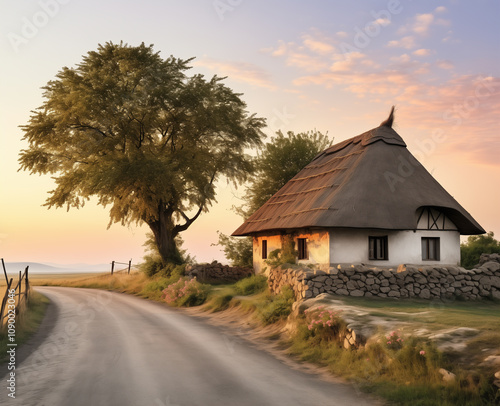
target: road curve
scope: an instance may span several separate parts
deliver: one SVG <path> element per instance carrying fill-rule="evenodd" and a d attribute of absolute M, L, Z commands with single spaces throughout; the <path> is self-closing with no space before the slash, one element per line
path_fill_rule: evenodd
<path fill-rule="evenodd" d="M 359 394 L 350 386 L 322 381 L 315 376 L 292 369 L 268 354 L 253 347 L 245 340 L 227 335 L 222 329 L 159 304 L 128 295 L 88 289 L 49 287 L 36 287 L 52 301 L 40 329 L 33 339 L 18 350 L 16 374 L 16 399 L 7 398 L 3 383 L 1 404 L 17 404 L 25 406 L 91 406 L 95 405 L 118 406 L 221 406 L 226 405 L 237 406 L 354 405 L 359 406 L 376 404 L 373 400 Z M 5 384 L 7 367 L 3 365 L 0 374 Z"/>

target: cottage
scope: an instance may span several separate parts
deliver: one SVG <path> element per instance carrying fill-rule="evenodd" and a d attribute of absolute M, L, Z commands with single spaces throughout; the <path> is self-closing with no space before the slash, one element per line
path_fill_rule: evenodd
<path fill-rule="evenodd" d="M 342 263 L 361 263 L 386 267 L 400 264 L 455 265 L 460 264 L 460 235 L 482 234 L 486 232 L 459 203 L 452 197 L 412 155 L 400 135 L 392 128 L 394 108 L 389 117 L 380 126 L 355 137 L 336 144 L 322 152 L 272 197 L 234 232 L 232 236 L 253 236 L 253 260 L 255 272 L 260 272 L 266 265 L 265 261 L 271 251 L 281 248 L 285 238 L 292 238 L 298 253 L 298 262 L 325 268 Z"/>

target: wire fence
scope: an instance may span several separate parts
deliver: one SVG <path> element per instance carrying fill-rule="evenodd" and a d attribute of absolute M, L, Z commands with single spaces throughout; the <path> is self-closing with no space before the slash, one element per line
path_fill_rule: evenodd
<path fill-rule="evenodd" d="M 6 312 L 7 304 L 15 306 L 16 315 L 21 314 L 25 309 L 29 301 L 30 290 L 29 275 L 29 266 L 26 266 L 24 272 L 19 271 L 18 281 L 14 284 L 14 278 L 9 278 L 7 272 L 3 257 L 1 260 L 6 283 L 6 289 L 2 300 L 0 312 L 0 329 L 2 329 L 8 316 L 8 312 Z"/>

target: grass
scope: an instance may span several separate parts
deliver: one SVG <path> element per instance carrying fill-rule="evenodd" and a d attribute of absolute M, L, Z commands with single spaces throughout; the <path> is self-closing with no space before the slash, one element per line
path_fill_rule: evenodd
<path fill-rule="evenodd" d="M 37 292 L 32 291 L 30 295 L 30 300 L 28 305 L 22 313 L 16 317 L 15 342 L 19 346 L 26 342 L 37 330 L 45 314 L 46 308 L 49 302 L 47 298 Z M 4 328 L 0 333 L 0 348 L 5 349 L 7 348 L 8 338 L 7 332 Z M 6 351 L 2 351 L 0 354 L 0 363 L 3 363 L 8 359 Z"/>

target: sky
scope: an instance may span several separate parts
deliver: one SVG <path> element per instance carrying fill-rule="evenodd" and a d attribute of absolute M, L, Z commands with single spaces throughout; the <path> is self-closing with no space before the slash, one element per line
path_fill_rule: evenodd
<path fill-rule="evenodd" d="M 48 209 L 43 205 L 54 183 L 50 177 L 19 172 L 18 154 L 26 146 L 20 126 L 27 123 L 31 111 L 42 105 L 42 87 L 64 67 L 75 67 L 87 52 L 108 41 L 152 45 L 165 58 L 171 55 L 184 59 L 194 57 L 191 73 L 226 76 L 225 84 L 242 95 L 249 111 L 267 119 L 268 126 L 265 130 L 269 140 L 277 130 L 298 132 L 316 129 L 326 134 L 336 143 L 375 127 L 386 118 L 392 105 L 396 106 L 395 130 L 405 139 L 409 149 L 450 194 L 487 230 L 500 237 L 500 24 L 500 4 L 498 0 L 389 1 L 207 0 L 41 0 L 33 1 L 1 0 L 0 5 L 0 175 L 0 256 L 7 261 L 28 261 L 60 264 L 126 262 L 141 263 L 147 227 L 113 225 L 108 229 L 108 211 L 91 200 L 80 210 Z M 229 235 L 243 221 L 230 208 L 241 203 L 244 187 L 235 188 L 223 180 L 218 183 L 217 202 L 183 234 L 185 249 L 200 262 L 225 259 L 217 243 L 217 230 Z"/>

